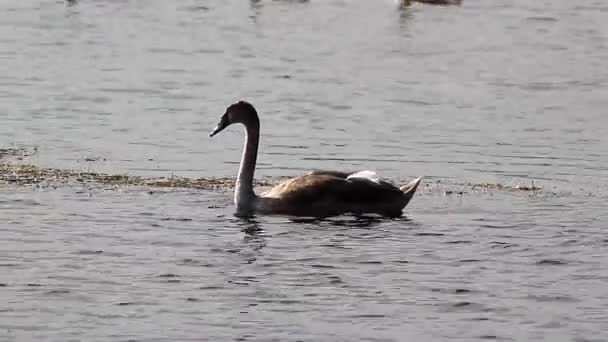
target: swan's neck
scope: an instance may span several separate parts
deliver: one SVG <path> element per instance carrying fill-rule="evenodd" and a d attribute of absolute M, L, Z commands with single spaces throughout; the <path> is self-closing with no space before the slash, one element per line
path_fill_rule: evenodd
<path fill-rule="evenodd" d="M 257 157 L 259 138 L 259 122 L 254 122 L 245 124 L 245 129 L 246 133 L 243 153 L 236 182 L 235 191 L 235 199 L 234 197 L 237 212 L 250 211 L 252 210 L 256 196 L 253 190 L 253 180 Z"/>

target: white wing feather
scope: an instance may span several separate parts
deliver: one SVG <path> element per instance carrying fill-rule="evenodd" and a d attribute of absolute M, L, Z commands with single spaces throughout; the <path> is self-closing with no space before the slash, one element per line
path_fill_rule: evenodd
<path fill-rule="evenodd" d="M 368 170 L 362 170 L 364 171 L 359 171 L 351 174 L 346 178 L 349 179 L 357 178 L 361 179 L 366 179 L 376 183 L 380 184 L 380 180 L 376 172 Z"/>

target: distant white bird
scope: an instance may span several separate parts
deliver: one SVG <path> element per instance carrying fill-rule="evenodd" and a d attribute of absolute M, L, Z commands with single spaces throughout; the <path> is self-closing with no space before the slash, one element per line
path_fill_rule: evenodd
<path fill-rule="evenodd" d="M 399 4 L 402 7 L 406 7 L 410 6 L 413 2 L 417 2 L 426 4 L 437 5 L 460 5 L 462 2 L 462 0 L 396 0 Z"/>

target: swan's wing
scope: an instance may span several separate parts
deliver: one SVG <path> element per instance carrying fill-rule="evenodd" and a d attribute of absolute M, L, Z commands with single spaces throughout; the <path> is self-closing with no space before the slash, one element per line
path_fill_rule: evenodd
<path fill-rule="evenodd" d="M 264 195 L 264 197 L 280 198 L 282 200 L 294 203 L 308 204 L 320 201 L 351 203 L 355 202 L 360 203 L 391 200 L 393 198 L 400 198 L 403 194 L 398 188 L 389 183 L 381 181 L 375 182 L 365 177 L 353 177 L 349 179 L 324 174 L 310 175 L 311 174 L 287 180 L 277 185 Z"/>
<path fill-rule="evenodd" d="M 356 172 L 349 172 L 326 170 L 314 170 L 305 175 L 324 175 L 336 177 L 354 181 L 357 180 L 365 180 L 373 182 L 379 185 L 391 187 L 395 185 L 390 183 L 390 182 L 380 178 L 375 171 L 368 170 L 364 170 Z"/>
<path fill-rule="evenodd" d="M 346 178 L 353 173 L 349 172 L 337 171 L 329 170 L 313 170 L 306 174 L 309 175 L 327 175 L 336 177 L 341 178 Z"/>
<path fill-rule="evenodd" d="M 377 183 L 381 183 L 381 180 L 375 171 L 368 170 L 364 170 L 356 172 L 348 172 L 328 170 L 313 170 L 306 175 L 327 175 L 347 179 L 367 179 L 373 182 Z"/>
<path fill-rule="evenodd" d="M 361 179 L 366 179 L 375 183 L 381 184 L 380 183 L 380 179 L 376 173 L 376 172 L 368 170 L 365 170 L 354 173 L 353 173 L 347 176 L 346 179 L 350 180 Z"/>

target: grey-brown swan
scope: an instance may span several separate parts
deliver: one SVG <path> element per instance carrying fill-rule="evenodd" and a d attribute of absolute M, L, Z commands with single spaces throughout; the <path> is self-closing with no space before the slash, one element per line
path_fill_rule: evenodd
<path fill-rule="evenodd" d="M 400 187 L 379 179 L 373 171 L 346 172 L 317 170 L 301 176 L 289 179 L 277 185 L 270 190 L 258 196 L 253 189 L 253 180 L 257 157 L 260 133 L 260 121 L 256 110 L 249 102 L 241 101 L 228 106 L 219 123 L 210 135 L 212 137 L 232 124 L 239 123 L 244 124 L 246 133 L 244 149 L 235 186 L 234 201 L 236 208 L 235 216 L 250 216 L 256 214 L 279 214 L 291 216 L 321 218 L 349 214 L 359 215 L 368 214 L 377 214 L 382 216 L 397 217 L 402 215 L 402 211 L 412 198 L 422 178 L 417 178 Z"/>

